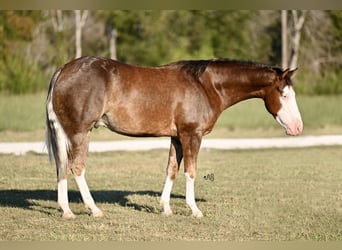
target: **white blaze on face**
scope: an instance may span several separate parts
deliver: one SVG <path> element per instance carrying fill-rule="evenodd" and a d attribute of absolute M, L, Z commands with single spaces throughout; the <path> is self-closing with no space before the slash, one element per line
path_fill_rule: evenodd
<path fill-rule="evenodd" d="M 292 87 L 293 86 L 286 86 L 283 90 L 283 92 L 280 98 L 281 107 L 277 114 L 276 119 L 285 129 L 287 135 L 297 135 L 301 133 L 303 129 L 303 124 L 299 110 L 296 101 L 295 97 L 295 93 Z"/>

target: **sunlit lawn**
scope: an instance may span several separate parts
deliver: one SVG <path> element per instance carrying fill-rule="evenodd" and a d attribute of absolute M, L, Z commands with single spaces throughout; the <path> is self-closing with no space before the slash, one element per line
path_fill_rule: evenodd
<path fill-rule="evenodd" d="M 151 241 L 174 240 L 230 240 L 235 241 L 268 240 L 342 240 L 342 162 L 341 153 L 342 147 L 319 147 L 315 148 L 248 150 L 201 150 L 199 158 L 199 170 L 196 185 L 196 197 L 205 217 L 200 219 L 192 218 L 190 211 L 185 204 L 185 182 L 182 170 L 176 181 L 171 200 L 174 215 L 170 217 L 160 216 L 159 198 L 163 186 L 168 150 L 157 150 L 142 152 L 119 152 L 92 154 L 88 157 L 87 179 L 95 200 L 106 215 L 102 218 L 91 218 L 84 207 L 74 181 L 70 175 L 69 179 L 71 207 L 77 216 L 75 220 L 69 221 L 62 219 L 56 203 L 56 189 L 55 168 L 49 165 L 46 155 L 29 154 L 25 156 L 0 155 L 0 211 L 2 219 L 0 221 L 0 240 L 134 240 Z M 209 175 L 214 176 L 214 181 L 204 177 Z"/>

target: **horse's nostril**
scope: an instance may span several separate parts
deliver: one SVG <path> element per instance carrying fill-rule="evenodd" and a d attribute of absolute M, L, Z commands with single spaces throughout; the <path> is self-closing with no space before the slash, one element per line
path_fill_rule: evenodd
<path fill-rule="evenodd" d="M 302 132 L 303 129 L 303 125 L 301 121 L 298 121 L 297 124 L 297 130 L 298 134 Z"/>

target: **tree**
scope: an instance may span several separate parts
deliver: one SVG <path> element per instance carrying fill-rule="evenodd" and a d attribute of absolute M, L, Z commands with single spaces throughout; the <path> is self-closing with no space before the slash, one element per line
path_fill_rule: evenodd
<path fill-rule="evenodd" d="M 298 57 L 299 55 L 300 42 L 301 38 L 302 30 L 305 20 L 307 11 L 305 10 L 301 11 L 293 10 L 290 12 L 292 13 L 293 23 L 293 30 L 291 36 L 292 47 L 290 63 L 289 64 L 290 68 L 293 69 L 297 68 Z"/>
<path fill-rule="evenodd" d="M 288 68 L 288 49 L 287 34 L 288 30 L 287 25 L 287 10 L 281 10 L 281 31 L 282 45 L 281 43 L 282 50 L 282 54 L 281 52 L 282 58 L 282 68 L 284 69 Z"/>
<path fill-rule="evenodd" d="M 117 30 L 110 21 L 107 20 L 106 25 L 106 31 L 108 38 L 109 46 L 109 50 L 110 58 L 116 60 L 117 58 L 117 51 L 116 42 L 118 33 Z"/>
<path fill-rule="evenodd" d="M 56 32 L 62 32 L 64 28 L 64 26 L 63 15 L 62 10 L 50 10 L 51 19 L 53 27 Z"/>
<path fill-rule="evenodd" d="M 282 52 L 282 69 L 289 68 L 293 69 L 297 68 L 301 36 L 306 16 L 307 11 L 303 10 L 304 11 L 291 10 L 292 20 L 290 30 L 289 32 L 288 25 L 288 10 L 281 10 L 281 22 Z M 290 39 L 291 51 L 289 58 L 288 39 L 288 34 Z"/>
<path fill-rule="evenodd" d="M 82 29 L 85 23 L 86 19 L 88 15 L 88 10 L 84 10 L 83 12 L 80 10 L 75 10 L 75 43 L 76 49 L 75 58 L 81 57 L 82 55 Z"/>
<path fill-rule="evenodd" d="M 22 93 L 36 90 L 43 85 L 43 75 L 38 63 L 37 57 L 32 54 L 31 47 L 29 46 L 36 37 L 37 26 L 43 19 L 40 11 L 11 11 L 1 11 L 0 14 L 0 91 L 3 90 L 9 91 L 13 93 Z"/>

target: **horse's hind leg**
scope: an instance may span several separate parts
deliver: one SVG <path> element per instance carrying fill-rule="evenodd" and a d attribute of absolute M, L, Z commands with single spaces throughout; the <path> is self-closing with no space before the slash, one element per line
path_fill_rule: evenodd
<path fill-rule="evenodd" d="M 167 175 L 160 201 L 161 206 L 163 207 L 163 212 L 161 212 L 165 215 L 171 215 L 172 211 L 170 207 L 170 198 L 173 184 L 179 169 L 183 155 L 182 152 L 182 147 L 180 142 L 178 138 L 171 138 L 171 144 L 169 154 L 169 159 L 167 167 Z"/>
<path fill-rule="evenodd" d="M 58 181 L 58 204 L 61 209 L 62 209 L 63 213 L 63 218 L 71 219 L 75 218 L 75 216 L 71 210 L 69 206 L 68 199 L 67 180 L 67 178 L 65 178 Z"/>
<path fill-rule="evenodd" d="M 81 134 L 75 135 L 72 139 L 72 158 L 70 164 L 70 168 L 73 173 L 84 203 L 87 208 L 90 209 L 92 216 L 99 217 L 103 216 L 102 211 L 96 206 L 94 201 L 90 193 L 85 177 L 85 164 L 88 151 L 90 133 L 85 134 Z"/>
<path fill-rule="evenodd" d="M 102 211 L 96 206 L 94 201 L 91 195 L 87 184 L 85 178 L 85 169 L 83 169 L 83 170 L 79 176 L 78 175 L 74 175 L 81 194 L 81 195 L 86 207 L 91 210 L 91 213 L 93 217 L 102 217 L 103 215 Z"/>

